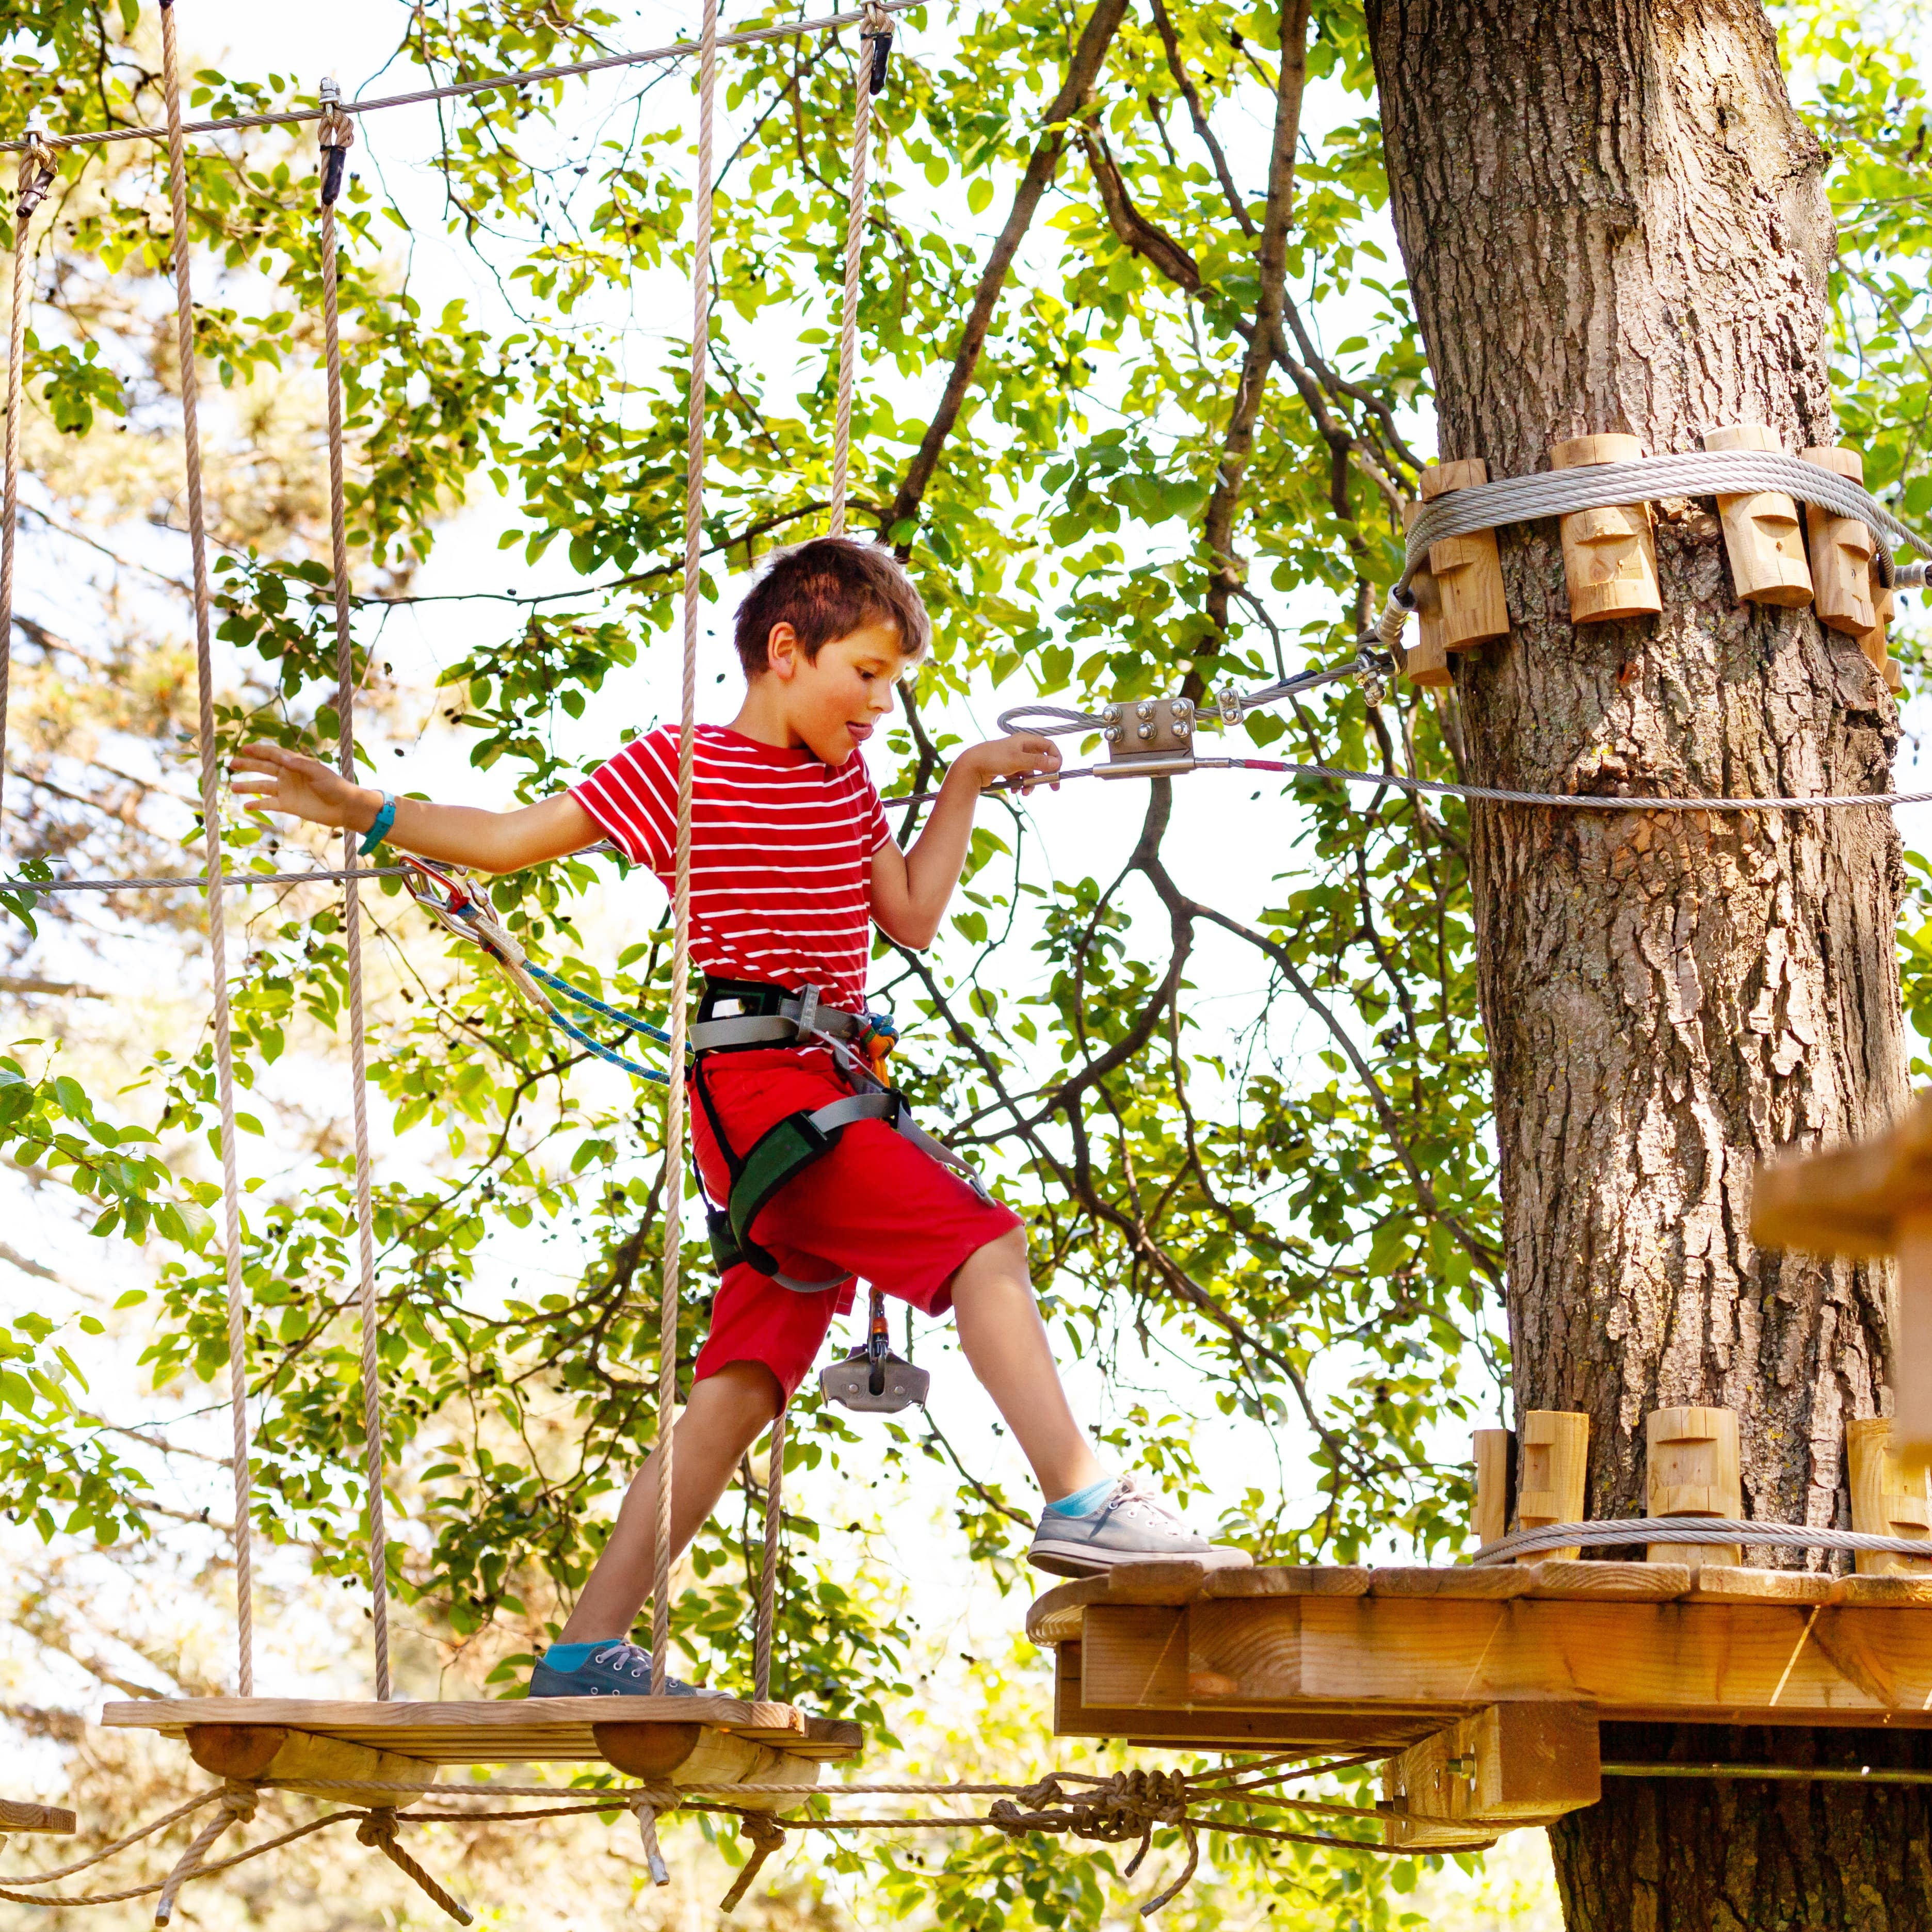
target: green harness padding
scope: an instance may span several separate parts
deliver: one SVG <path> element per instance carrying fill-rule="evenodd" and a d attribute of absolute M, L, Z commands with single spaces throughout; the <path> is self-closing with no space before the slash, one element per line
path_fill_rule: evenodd
<path fill-rule="evenodd" d="M 754 1239 L 750 1232 L 759 1213 L 784 1186 L 834 1150 L 848 1125 L 862 1119 L 879 1119 L 923 1143 L 930 1140 L 912 1121 L 902 1095 L 891 1090 L 854 1095 L 815 1110 L 796 1112 L 782 1119 L 758 1139 L 737 1168 L 724 1208 L 707 1210 L 707 1228 L 713 1259 L 720 1273 L 743 1261 L 794 1292 L 818 1292 L 838 1286 L 846 1277 L 843 1274 L 820 1282 L 802 1281 L 784 1274 L 771 1252 Z"/>

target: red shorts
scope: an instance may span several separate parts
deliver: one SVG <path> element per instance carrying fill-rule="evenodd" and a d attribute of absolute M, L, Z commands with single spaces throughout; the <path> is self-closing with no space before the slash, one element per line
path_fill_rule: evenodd
<path fill-rule="evenodd" d="M 710 1329 L 693 1370 L 699 1380 L 736 1361 L 758 1361 L 771 1369 L 789 1399 L 808 1374 L 836 1317 L 854 1305 L 855 1276 L 926 1314 L 941 1315 L 951 1307 L 951 1278 L 971 1254 L 1023 1225 L 1005 1205 L 985 1200 L 958 1174 L 934 1160 L 882 1120 L 862 1120 L 847 1126 L 832 1151 L 794 1179 L 764 1206 L 751 1231 L 788 1276 L 812 1281 L 843 1274 L 842 1283 L 817 1294 L 790 1291 L 742 1262 L 726 1270 L 715 1299 Z M 853 1090 L 824 1052 L 784 1048 L 716 1054 L 704 1060 L 704 1086 L 734 1152 L 742 1158 L 760 1136 L 786 1115 L 844 1098 Z M 706 1109 L 694 1091 L 690 1114 L 697 1160 L 711 1198 L 722 1203 L 728 1192 L 728 1173 Z"/>

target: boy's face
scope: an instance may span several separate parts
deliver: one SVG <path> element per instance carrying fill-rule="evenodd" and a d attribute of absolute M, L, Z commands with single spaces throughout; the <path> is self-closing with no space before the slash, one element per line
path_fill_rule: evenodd
<path fill-rule="evenodd" d="M 892 708 L 894 686 L 910 662 L 901 650 L 899 628 L 890 621 L 874 622 L 823 646 L 815 659 L 808 659 L 789 623 L 775 626 L 767 641 L 770 671 L 790 736 L 831 767 L 841 766 Z"/>

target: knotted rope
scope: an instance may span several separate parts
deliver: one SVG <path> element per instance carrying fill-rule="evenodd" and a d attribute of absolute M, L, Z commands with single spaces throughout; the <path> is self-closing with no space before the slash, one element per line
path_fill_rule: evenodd
<path fill-rule="evenodd" d="M 0 504 L 0 815 L 4 815 L 4 786 L 11 646 L 20 453 L 20 430 L 23 394 L 26 320 L 28 303 L 28 224 L 55 178 L 58 161 L 38 126 L 30 124 L 18 166 L 13 244 L 12 303 L 10 314 L 4 454 L 4 502 Z"/>
<path fill-rule="evenodd" d="M 368 1120 L 362 958 L 355 832 L 344 830 L 344 922 L 352 1105 L 370 1574 L 376 1698 L 386 1702 L 392 1696 L 386 1582 L 387 1539 L 383 1480 L 385 1441 L 382 1407 L 370 1156 Z M 334 202 L 343 182 L 346 153 L 354 139 L 352 124 L 339 110 L 339 88 L 332 76 L 320 83 L 325 110 L 317 131 L 321 152 L 319 244 L 326 352 L 332 570 L 336 638 L 338 766 L 346 782 L 355 782 L 354 704 L 356 690 L 352 623 L 352 604 L 346 529 L 344 416 Z"/>
<path fill-rule="evenodd" d="M 720 1912 L 729 1913 L 742 1900 L 769 1858 L 787 1844 L 784 1827 L 763 1814 L 752 1813 L 740 1815 L 739 1822 L 742 1831 L 752 1843 L 747 1860 L 720 1903 Z"/>
<path fill-rule="evenodd" d="M 698 148 L 692 270 L 692 318 L 688 387 L 687 461 L 682 595 L 683 644 L 673 908 L 674 938 L 668 1066 L 674 1072 L 685 1065 L 688 1025 L 696 683 L 700 617 L 702 521 L 713 185 L 712 140 L 718 34 L 718 0 L 704 0 L 700 51 Z M 654 1544 L 652 1684 L 662 1695 L 668 1682 L 674 1414 L 676 1394 L 686 1095 L 682 1083 L 673 1082 L 667 1096 L 659 1338 L 657 1508 Z"/>
<path fill-rule="evenodd" d="M 473 1923 L 473 1916 L 397 1843 L 397 1815 L 392 1808 L 379 1808 L 369 1812 L 358 1824 L 356 1835 L 359 1844 L 380 1850 L 387 1859 L 408 1876 L 449 1916 L 464 1926 Z"/>
<path fill-rule="evenodd" d="M 161 1886 L 153 1922 L 162 1928 L 170 1923 L 176 1899 L 182 1886 L 200 1869 L 208 1851 L 232 1825 L 251 1822 L 257 1808 L 258 1795 L 254 1785 L 230 1779 L 221 1787 L 217 1814 L 205 1825 L 190 1843 Z"/>
<path fill-rule="evenodd" d="M 657 1828 L 658 1814 L 676 1809 L 681 1802 L 681 1794 L 674 1786 L 652 1783 L 623 1794 L 623 1800 L 637 1821 L 649 1870 L 654 1885 L 661 1888 L 669 1886 L 671 1876 L 661 1849 Z"/>
<path fill-rule="evenodd" d="M 891 17 L 878 0 L 868 0 L 863 10 L 860 57 L 854 64 L 854 112 L 844 252 L 839 356 L 834 426 L 830 533 L 835 537 L 844 535 L 849 476 L 851 416 L 855 383 L 858 308 L 862 258 L 863 223 L 872 97 L 882 89 L 893 28 Z"/>
<path fill-rule="evenodd" d="M 1172 1884 L 1139 1908 L 1142 1917 L 1150 1916 L 1172 1900 L 1189 1883 L 1198 1865 L 1198 1845 L 1190 1808 L 1193 1796 L 1184 1772 L 1139 1770 L 1124 1771 L 1074 1793 L 1066 1791 L 1058 1774 L 1050 1774 L 1012 1798 L 998 1798 L 989 1807 L 989 1822 L 1010 1837 L 1036 1832 L 1066 1834 L 1102 1843 L 1118 1844 L 1137 1838 L 1141 1841 L 1122 1875 L 1131 1878 L 1146 1857 L 1156 1828 L 1173 1828 L 1180 1832 L 1187 1851 L 1184 1868 Z"/>
<path fill-rule="evenodd" d="M 161 22 L 172 224 L 171 262 L 176 286 L 185 470 L 196 630 L 201 800 L 206 870 L 212 881 L 224 872 L 218 747 L 214 716 L 209 590 L 202 498 L 185 152 L 181 118 L 174 0 L 162 0 Z M 220 1125 L 234 1490 L 239 1695 L 254 1695 L 250 1447 L 247 1408 L 246 1286 L 243 1275 L 230 1014 L 226 970 L 224 902 L 212 886 L 208 894 L 214 1040 Z"/>

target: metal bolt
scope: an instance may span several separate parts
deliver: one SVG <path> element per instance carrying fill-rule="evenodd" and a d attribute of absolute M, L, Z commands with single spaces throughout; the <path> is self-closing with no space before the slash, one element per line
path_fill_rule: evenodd
<path fill-rule="evenodd" d="M 1151 740 L 1154 735 L 1154 730 L 1151 723 L 1142 722 L 1137 728 L 1138 736 L 1143 740 Z"/>
<path fill-rule="evenodd" d="M 1103 709 L 1102 715 L 1104 722 L 1110 725 L 1118 724 L 1119 718 L 1119 707 L 1114 704 L 1109 704 Z"/>
<path fill-rule="evenodd" d="M 1106 728 L 1102 734 L 1106 741 L 1111 744 L 1116 744 L 1121 741 L 1122 734 L 1120 726 L 1116 723 L 1109 723 Z"/>
<path fill-rule="evenodd" d="M 1154 715 L 1154 706 L 1151 700 L 1144 700 L 1140 702 L 1137 707 L 1138 716 L 1142 721 L 1150 721 Z"/>
<path fill-rule="evenodd" d="M 1447 1760 L 1445 1767 L 1450 1775 L 1462 1779 L 1473 1780 L 1476 1774 L 1478 1761 L 1473 1755 L 1454 1756 Z"/>
<path fill-rule="evenodd" d="M 1172 731 L 1177 739 L 1184 739 L 1190 735 L 1191 728 L 1189 718 L 1185 715 L 1177 715 L 1173 720 Z"/>

